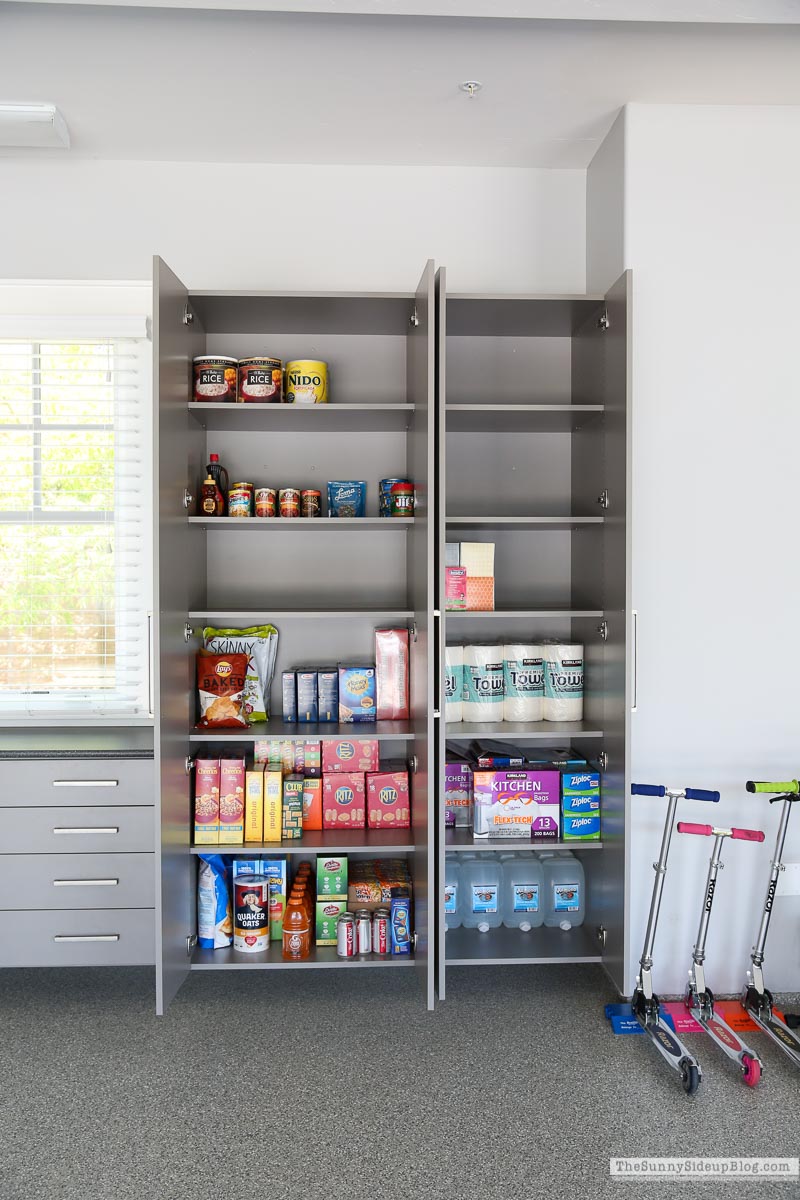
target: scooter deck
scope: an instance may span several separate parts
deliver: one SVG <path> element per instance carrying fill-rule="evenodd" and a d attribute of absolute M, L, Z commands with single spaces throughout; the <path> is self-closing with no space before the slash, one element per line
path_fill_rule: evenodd
<path fill-rule="evenodd" d="M 710 1017 L 703 1016 L 699 1009 L 691 1007 L 688 1011 L 694 1019 L 720 1047 L 728 1057 L 735 1061 L 741 1061 L 741 1056 L 745 1054 L 760 1064 L 760 1060 L 758 1056 L 731 1028 L 724 1019 L 715 1013 Z"/>
<path fill-rule="evenodd" d="M 749 1007 L 744 1008 L 749 1016 L 790 1058 L 800 1068 L 800 1042 L 781 1019 L 774 1015 L 765 1018 Z"/>
<path fill-rule="evenodd" d="M 699 1073 L 699 1065 L 694 1056 L 683 1044 L 666 1022 L 659 1016 L 658 1021 L 653 1023 L 643 1021 L 639 1022 L 645 1032 L 651 1039 L 658 1050 L 667 1061 L 676 1071 L 680 1072 L 683 1061 L 688 1060 L 697 1067 Z"/>

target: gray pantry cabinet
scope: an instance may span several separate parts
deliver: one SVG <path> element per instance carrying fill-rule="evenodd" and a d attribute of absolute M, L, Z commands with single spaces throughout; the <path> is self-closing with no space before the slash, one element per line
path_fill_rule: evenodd
<path fill-rule="evenodd" d="M 625 933 L 625 816 L 628 691 L 628 549 L 626 508 L 628 348 L 627 277 L 606 297 L 447 297 L 443 271 L 428 261 L 416 290 L 405 293 L 225 292 L 189 289 L 157 258 L 154 267 L 154 361 L 156 392 L 156 738 L 157 801 L 156 946 L 157 1010 L 163 1014 L 190 970 L 412 968 L 428 1009 L 444 994 L 447 963 L 602 961 L 620 987 Z M 314 947 L 308 961 L 285 964 L 274 946 L 269 960 L 195 947 L 197 850 L 192 843 L 192 763 L 203 754 L 250 754 L 255 737 L 333 739 L 360 734 L 380 739 L 382 759 L 405 758 L 411 767 L 412 829 L 306 833 L 302 840 L 240 850 L 275 850 L 297 860 L 320 852 L 407 857 L 414 882 L 415 942 L 412 959 L 341 961 L 334 947 Z M 441 800 L 444 750 L 442 664 L 444 641 L 488 634 L 565 633 L 587 643 L 586 719 L 575 726 L 465 727 L 450 732 L 455 739 L 489 734 L 527 743 L 571 744 L 603 766 L 603 841 L 584 854 L 590 903 L 585 927 L 569 931 L 455 931 L 445 937 L 441 888 L 446 838 Z M 281 719 L 280 673 L 295 664 L 372 661 L 374 629 L 401 625 L 410 630 L 410 720 L 369 726 L 285 725 Z M 195 661 L 204 625 L 239 626 L 273 622 L 281 633 L 268 722 L 245 730 L 197 731 Z M 191 359 L 201 353 L 323 359 L 330 364 L 331 403 L 316 407 L 191 403 Z M 198 496 L 208 455 L 216 451 L 233 481 L 324 490 L 329 479 L 367 479 L 368 515 L 357 519 L 242 520 L 199 516 Z M 497 542 L 497 612 L 443 614 L 444 540 L 468 537 Z M 378 518 L 378 480 L 403 475 L 415 481 L 417 503 L 414 518 Z"/>

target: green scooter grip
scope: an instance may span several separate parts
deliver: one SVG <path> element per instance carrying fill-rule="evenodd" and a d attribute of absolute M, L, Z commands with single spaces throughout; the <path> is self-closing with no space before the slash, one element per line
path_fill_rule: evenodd
<path fill-rule="evenodd" d="M 747 791 L 753 793 L 770 793 L 797 794 L 800 790 L 800 781 L 796 780 L 785 782 L 774 782 L 748 781 L 746 784 Z"/>

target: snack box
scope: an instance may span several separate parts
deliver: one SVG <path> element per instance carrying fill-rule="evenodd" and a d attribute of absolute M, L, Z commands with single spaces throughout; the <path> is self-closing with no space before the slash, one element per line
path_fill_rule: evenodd
<path fill-rule="evenodd" d="M 263 813 L 264 799 L 264 770 L 263 765 L 247 770 L 245 778 L 245 803 L 244 842 L 262 842 L 264 827 Z"/>
<path fill-rule="evenodd" d="M 287 887 L 287 860 L 283 858 L 261 858 L 258 871 L 269 879 L 269 903 L 270 941 L 282 941 L 282 923 L 286 905 Z"/>
<path fill-rule="evenodd" d="M 347 901 L 330 899 L 318 900 L 315 907 L 315 937 L 316 945 L 337 945 L 337 927 L 338 919 L 347 909 Z"/>
<path fill-rule="evenodd" d="M 323 776 L 323 829 L 365 828 L 365 777 L 364 773 L 348 772 L 339 772 Z"/>
<path fill-rule="evenodd" d="M 410 827 L 410 798 L 408 770 L 404 762 L 385 764 L 381 771 L 366 774 L 367 806 L 367 822 L 369 827 L 378 829 Z"/>
<path fill-rule="evenodd" d="M 267 767 L 264 773 L 264 821 L 263 842 L 281 842 L 282 836 L 283 774 L 281 770 Z"/>
<path fill-rule="evenodd" d="M 317 677 L 318 697 L 318 720 L 322 723 L 335 723 L 339 721 L 339 683 L 338 668 L 323 668 L 318 671 Z"/>
<path fill-rule="evenodd" d="M 297 705 L 297 713 L 296 720 L 300 723 L 316 723 L 318 719 L 318 681 L 317 670 L 304 670 L 296 671 Z"/>
<path fill-rule="evenodd" d="M 317 741 L 307 741 L 303 743 L 303 761 L 302 772 L 306 777 L 317 778 L 321 778 L 322 771 L 321 766 L 321 744 Z"/>
<path fill-rule="evenodd" d="M 379 742 L 375 739 L 360 739 L 356 738 L 322 743 L 322 769 L 323 775 L 336 772 L 361 772 L 376 771 L 380 768 L 379 751 Z"/>
<path fill-rule="evenodd" d="M 346 856 L 317 855 L 316 864 L 316 877 L 317 899 L 321 900 L 326 899 L 347 900 L 348 881 L 348 860 Z"/>
<path fill-rule="evenodd" d="M 339 719 L 341 723 L 353 722 L 358 723 L 375 722 L 377 710 L 376 697 L 376 676 L 375 667 L 371 665 L 359 666 L 348 666 L 340 665 L 338 669 L 339 691 Z"/>
<path fill-rule="evenodd" d="M 217 845 L 219 841 L 220 819 L 220 759 L 197 759 L 195 766 L 195 814 L 194 841 L 196 845 Z"/>
<path fill-rule="evenodd" d="M 474 821 L 474 838 L 530 838 L 535 842 L 557 841 L 559 835 L 560 823 L 560 793 L 561 777 L 558 771 L 524 770 L 505 770 L 475 771 L 473 777 Z"/>
<path fill-rule="evenodd" d="M 322 778 L 311 778 L 305 777 L 302 796 L 303 800 L 302 828 L 304 832 L 310 830 L 322 830 Z"/>
<path fill-rule="evenodd" d="M 450 611 L 466 610 L 467 604 L 467 575 L 466 568 L 458 566 L 445 566 L 445 610 Z"/>
<path fill-rule="evenodd" d="M 472 823 L 473 787 L 473 772 L 471 767 L 462 761 L 452 761 L 448 759 L 445 764 L 445 788 L 444 793 L 445 815 L 445 824 L 454 827 L 469 827 Z"/>
<path fill-rule="evenodd" d="M 283 783 L 282 826 L 282 838 L 289 840 L 302 838 L 303 829 L 303 804 L 304 782 L 303 775 L 292 775 L 284 778 Z"/>
<path fill-rule="evenodd" d="M 254 760 L 256 764 L 267 764 L 276 768 L 282 766 L 282 753 L 281 751 L 282 743 L 280 739 L 270 738 L 265 739 L 256 739 L 254 742 Z"/>
<path fill-rule="evenodd" d="M 243 845 L 244 837 L 245 780 L 246 769 L 244 758 L 240 759 L 220 759 L 220 822 L 219 845 Z"/>
<path fill-rule="evenodd" d="M 282 715 L 285 722 L 297 722 L 297 703 L 296 676 L 294 671 L 284 671 L 282 674 Z"/>
<path fill-rule="evenodd" d="M 404 887 L 392 888 L 390 907 L 391 955 L 411 955 L 411 900 L 409 892 Z"/>
<path fill-rule="evenodd" d="M 378 720 L 406 720 L 409 716 L 409 633 L 408 628 L 376 629 L 375 640 L 376 712 Z"/>

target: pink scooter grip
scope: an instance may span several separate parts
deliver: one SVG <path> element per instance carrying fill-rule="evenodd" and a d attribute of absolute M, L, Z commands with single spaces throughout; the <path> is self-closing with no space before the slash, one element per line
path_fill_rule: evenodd
<path fill-rule="evenodd" d="M 761 831 L 749 829 L 737 828 L 733 827 L 731 835 L 733 839 L 761 842 L 765 841 L 765 834 Z"/>
<path fill-rule="evenodd" d="M 709 825 L 683 822 L 678 822 L 677 829 L 679 833 L 697 834 L 703 836 L 710 836 L 713 831 L 713 827 Z"/>

